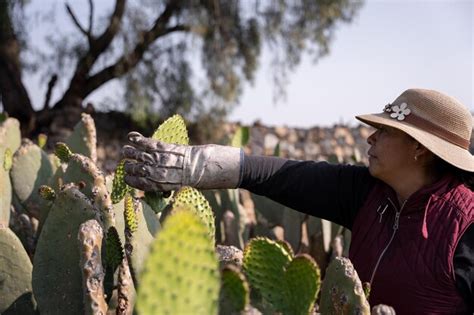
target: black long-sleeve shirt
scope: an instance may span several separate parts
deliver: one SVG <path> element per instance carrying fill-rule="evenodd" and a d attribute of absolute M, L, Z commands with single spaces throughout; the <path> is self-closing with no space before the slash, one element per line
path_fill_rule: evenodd
<path fill-rule="evenodd" d="M 281 158 L 245 155 L 244 159 L 240 187 L 257 194 L 262 195 L 293 209 L 331 221 L 351 229 L 358 211 L 362 206 L 370 190 L 377 180 L 371 176 L 367 167 L 348 165 L 336 165 L 323 162 L 286 160 Z M 462 236 L 455 250 L 453 261 L 456 285 L 460 293 L 474 312 L 474 225 L 471 225 Z M 318 209 L 318 213 L 314 213 L 314 209 Z M 337 207 L 333 204 L 337 202 Z"/>

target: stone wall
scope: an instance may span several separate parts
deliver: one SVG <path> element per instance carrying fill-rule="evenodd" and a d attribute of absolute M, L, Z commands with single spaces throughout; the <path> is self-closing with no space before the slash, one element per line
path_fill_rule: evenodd
<path fill-rule="evenodd" d="M 335 125 L 329 128 L 315 127 L 306 129 L 302 128 L 293 128 L 282 126 L 271 127 L 256 123 L 250 127 L 250 139 L 246 149 L 247 153 L 259 155 L 273 155 L 277 146 L 279 145 L 280 157 L 302 160 L 327 160 L 331 162 L 348 163 L 367 163 L 367 151 L 369 147 L 366 140 L 369 135 L 373 132 L 373 128 L 364 126 L 350 127 L 339 125 Z M 230 123 L 225 127 L 230 135 L 240 126 L 236 123 Z"/>

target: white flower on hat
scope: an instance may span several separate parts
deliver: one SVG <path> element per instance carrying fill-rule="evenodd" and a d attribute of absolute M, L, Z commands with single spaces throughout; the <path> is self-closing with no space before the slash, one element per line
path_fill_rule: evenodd
<path fill-rule="evenodd" d="M 400 121 L 405 119 L 405 116 L 409 115 L 411 112 L 411 111 L 406 103 L 403 103 L 399 106 L 395 105 L 391 107 L 391 112 L 390 117 L 395 118 Z"/>

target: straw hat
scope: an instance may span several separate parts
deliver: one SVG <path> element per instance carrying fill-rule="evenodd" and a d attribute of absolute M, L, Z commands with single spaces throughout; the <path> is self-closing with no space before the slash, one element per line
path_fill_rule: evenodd
<path fill-rule="evenodd" d="M 473 119 L 469 110 L 462 104 L 454 98 L 433 90 L 419 89 L 409 89 L 404 92 L 392 103 L 385 106 L 382 113 L 356 116 L 357 119 L 372 126 L 385 125 L 396 128 L 408 134 L 436 155 L 445 161 L 463 170 L 474 172 L 474 156 L 470 154 L 469 150 L 471 135 L 473 127 Z"/>

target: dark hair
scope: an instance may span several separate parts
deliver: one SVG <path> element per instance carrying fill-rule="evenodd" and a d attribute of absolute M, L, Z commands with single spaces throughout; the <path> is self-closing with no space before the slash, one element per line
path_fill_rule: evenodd
<path fill-rule="evenodd" d="M 443 175 L 448 173 L 452 174 L 461 182 L 472 191 L 474 191 L 474 172 L 469 172 L 458 168 L 448 163 L 435 155 L 434 168 L 437 174 Z"/>

